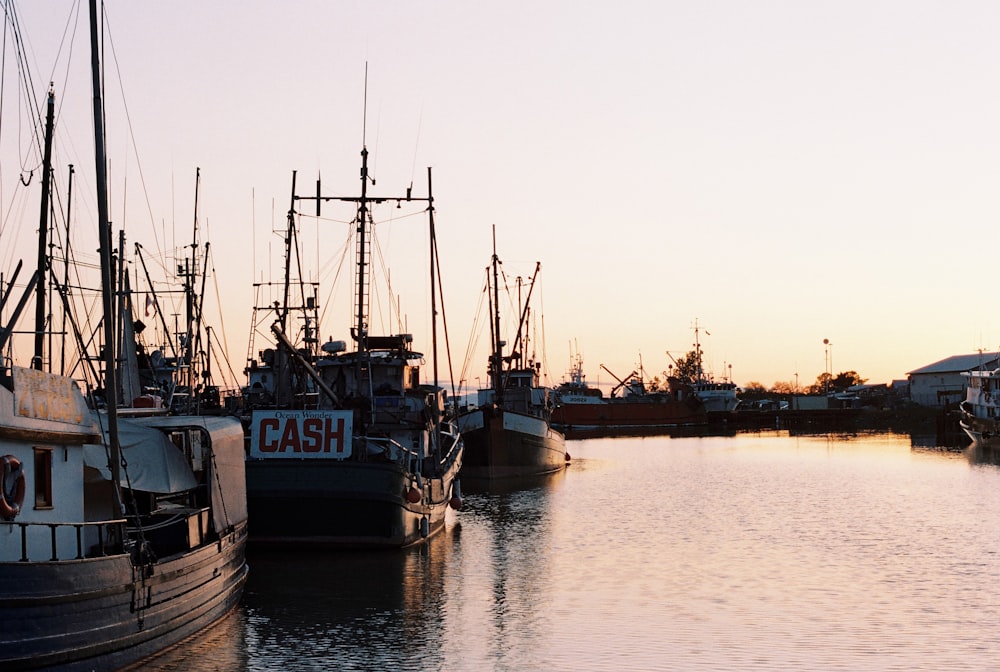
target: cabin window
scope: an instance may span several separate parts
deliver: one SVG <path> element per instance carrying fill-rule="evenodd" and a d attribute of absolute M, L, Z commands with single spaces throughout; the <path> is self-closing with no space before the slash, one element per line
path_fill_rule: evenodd
<path fill-rule="evenodd" d="M 49 509 L 53 508 L 52 489 L 52 448 L 34 448 L 34 509 Z"/>

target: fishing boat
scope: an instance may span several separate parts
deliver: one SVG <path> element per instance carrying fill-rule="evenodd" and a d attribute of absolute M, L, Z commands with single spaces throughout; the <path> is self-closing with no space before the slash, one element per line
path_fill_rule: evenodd
<path fill-rule="evenodd" d="M 541 362 L 524 354 L 527 349 L 526 327 L 530 313 L 530 301 L 541 264 L 536 264 L 523 306 L 519 306 L 519 320 L 515 337 L 509 353 L 503 354 L 506 343 L 501 334 L 499 266 L 494 229 L 494 250 L 485 290 L 490 300 L 491 348 L 488 371 L 489 388 L 477 390 L 477 407 L 467 409 L 458 416 L 459 427 L 465 442 L 465 453 L 461 472 L 464 479 L 489 480 L 532 477 L 564 469 L 567 460 L 564 435 L 551 427 L 551 414 L 554 403 L 551 391 L 540 383 Z"/>
<path fill-rule="evenodd" d="M 960 417 L 959 421 L 962 429 L 976 444 L 985 445 L 1000 444 L 1000 370 L 972 370 L 961 374 L 967 378 L 966 397 L 959 405 Z"/>
<path fill-rule="evenodd" d="M 238 603 L 248 571 L 244 555 L 247 528 L 243 469 L 243 433 L 239 422 L 230 418 L 150 417 L 140 420 L 120 419 L 116 430 L 119 451 L 112 450 L 109 415 L 91 410 L 73 379 L 25 368 L 6 367 L 0 380 L 0 449 L 3 477 L 0 512 L 0 670 L 78 670 L 115 669 L 165 649 L 222 618 Z M 128 467 L 112 469 L 113 459 Z"/>
<path fill-rule="evenodd" d="M 650 390 L 641 372 L 635 371 L 621 379 L 602 366 L 618 382 L 607 397 L 603 391 L 586 383 L 583 371 L 582 357 L 578 355 L 571 360 L 569 380 L 556 388 L 556 406 L 552 414 L 553 425 L 564 432 L 568 438 L 599 435 L 654 433 L 675 428 L 706 424 L 707 418 L 704 404 L 689 385 L 676 378 L 668 378 L 666 390 Z"/>
<path fill-rule="evenodd" d="M 696 319 L 694 328 L 695 336 L 695 347 L 694 354 L 696 369 L 693 382 L 690 383 L 693 390 L 704 403 L 708 422 L 725 422 L 735 418 L 735 414 L 740 406 L 741 401 L 738 396 L 740 390 L 736 384 L 729 379 L 718 380 L 705 372 L 703 365 L 703 353 L 700 342 L 698 321 Z M 674 358 L 671 354 L 667 352 L 668 357 Z"/>
<path fill-rule="evenodd" d="M 691 386 L 693 390 L 704 403 L 709 419 L 724 419 L 730 417 L 739 408 L 741 401 L 737 395 L 740 390 L 735 383 L 725 380 L 720 382 L 710 378 L 703 378 Z"/>
<path fill-rule="evenodd" d="M 102 283 L 105 375 L 102 404 L 87 400 L 74 379 L 42 370 L 43 356 L 32 357 L 32 369 L 0 363 L 0 638 L 0 670 L 107 670 L 133 664 L 177 643 L 221 619 L 239 602 L 248 572 L 245 557 L 247 527 L 242 428 L 238 420 L 143 413 L 127 418 L 119 415 L 113 280 L 103 137 L 103 114 L 98 60 L 96 0 L 90 0 L 90 18 L 94 92 L 95 134 Z M 0 340 L 9 338 L 24 302 L 23 298 L 0 334 Z M 25 294 L 45 275 L 38 272 Z"/>
<path fill-rule="evenodd" d="M 369 195 L 368 151 L 364 146 L 361 152 L 361 188 L 359 196 L 322 196 L 319 183 L 314 196 L 297 195 L 294 172 L 286 238 L 286 265 L 283 298 L 271 304 L 273 347 L 263 348 L 246 369 L 248 381 L 244 396 L 249 446 L 246 463 L 251 545 L 282 547 L 404 547 L 422 542 L 444 528 L 447 507 L 460 508 L 459 472 L 465 448 L 444 388 L 438 384 L 436 318 L 433 329 L 433 381 L 421 381 L 422 352 L 414 351 L 412 334 L 373 335 L 369 331 L 370 271 L 374 230 L 373 207 L 389 199 L 395 204 L 422 202 L 428 212 L 431 245 L 432 285 L 436 278 L 437 256 L 429 168 L 427 197 L 416 198 L 408 188 L 405 196 L 388 198 Z M 297 204 L 315 201 L 317 217 L 323 201 L 349 202 L 357 208 L 349 230 L 354 237 L 356 268 L 351 350 L 343 339 L 317 344 L 318 300 L 314 286 L 295 282 L 289 270 L 297 264 Z M 432 315 L 437 315 L 437 289 L 432 286 Z M 263 323 L 262 313 L 255 309 L 254 324 Z"/>

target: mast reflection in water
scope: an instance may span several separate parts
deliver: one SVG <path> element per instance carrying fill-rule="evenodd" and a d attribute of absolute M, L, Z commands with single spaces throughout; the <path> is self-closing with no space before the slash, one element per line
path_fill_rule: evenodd
<path fill-rule="evenodd" d="M 1000 534 L 1000 472 L 994 452 L 913 448 L 909 435 L 799 436 L 770 432 L 721 437 L 602 439 L 572 442 L 573 463 L 565 473 L 516 491 L 467 493 L 465 510 L 450 516 L 446 530 L 425 547 L 398 552 L 250 556 L 251 573 L 242 606 L 225 622 L 144 668 L 157 670 L 560 670 L 991 669 L 1000 657 L 1000 642 L 991 634 L 1000 601 Z"/>

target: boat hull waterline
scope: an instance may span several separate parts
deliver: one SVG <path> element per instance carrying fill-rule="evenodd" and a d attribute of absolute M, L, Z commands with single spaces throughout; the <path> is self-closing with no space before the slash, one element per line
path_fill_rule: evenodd
<path fill-rule="evenodd" d="M 564 435 L 551 428 L 545 419 L 529 415 L 493 408 L 480 408 L 460 416 L 459 424 L 465 443 L 465 451 L 462 470 L 463 479 L 489 480 L 503 478 L 520 478 L 551 473 L 565 468 L 567 460 Z"/>

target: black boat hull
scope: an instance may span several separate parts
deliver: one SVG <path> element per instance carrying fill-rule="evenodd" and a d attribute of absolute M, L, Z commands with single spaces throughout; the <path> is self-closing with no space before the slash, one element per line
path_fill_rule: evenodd
<path fill-rule="evenodd" d="M 461 473 L 463 479 L 487 480 L 521 478 L 551 473 L 563 469 L 566 464 L 565 438 L 560 432 L 553 430 L 545 420 L 531 415 L 493 408 L 479 408 L 460 416 L 459 425 L 465 444 L 465 451 Z"/>
<path fill-rule="evenodd" d="M 0 666 L 4 671 L 57 669 L 66 671 L 116 669 L 137 662 L 183 640 L 224 617 L 239 601 L 248 571 L 245 561 L 246 523 L 242 523 L 215 543 L 156 562 L 146 576 L 132 566 L 128 554 L 68 561 L 11 562 L 0 565 Z"/>
<path fill-rule="evenodd" d="M 451 485 L 458 471 L 457 462 L 442 478 L 416 478 L 396 463 L 322 460 L 291 460 L 259 459 L 246 462 L 251 545 L 255 546 L 302 547 L 403 547 L 422 542 L 443 528 L 451 494 Z M 412 503 L 407 496 L 413 488 L 419 490 L 420 500 Z"/>

